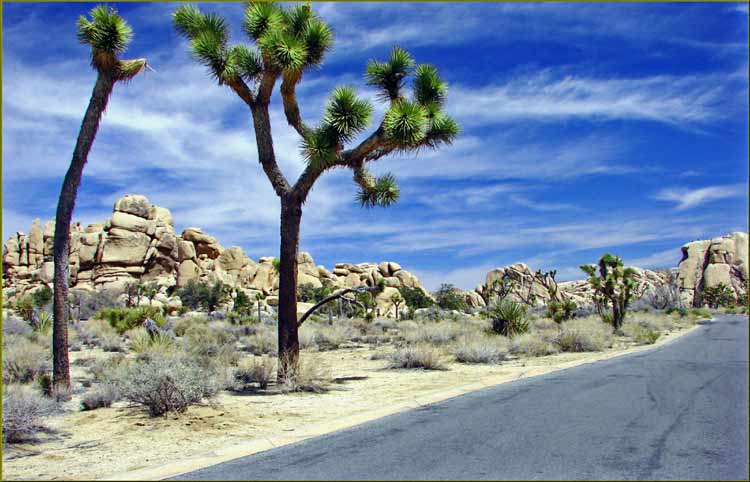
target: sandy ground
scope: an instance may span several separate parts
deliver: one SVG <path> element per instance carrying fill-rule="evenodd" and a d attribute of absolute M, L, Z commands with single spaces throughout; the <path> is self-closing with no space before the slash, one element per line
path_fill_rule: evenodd
<path fill-rule="evenodd" d="M 330 392 L 322 394 L 300 393 L 287 394 L 269 393 L 236 394 L 222 393 L 209 405 L 190 408 L 184 415 L 150 419 L 144 411 L 120 403 L 110 408 L 84 412 L 78 410 L 80 396 L 67 403 L 65 413 L 48 419 L 47 425 L 57 432 L 39 443 L 4 449 L 2 472 L 3 479 L 157 479 L 341 429 L 403 410 L 438 401 L 489 386 L 661 345 L 689 332 L 691 328 L 664 334 L 655 345 L 637 347 L 620 341 L 609 351 L 592 353 L 568 353 L 536 358 L 523 358 L 507 361 L 500 365 L 469 365 L 446 361 L 447 371 L 385 370 L 387 361 L 370 359 L 373 352 L 391 350 L 388 346 L 378 348 L 359 346 L 319 353 L 302 353 L 328 368 L 335 381 Z M 85 379 L 85 368 L 73 365 L 73 379 Z M 84 356 L 92 356 L 93 350 L 71 354 L 72 361 Z"/>

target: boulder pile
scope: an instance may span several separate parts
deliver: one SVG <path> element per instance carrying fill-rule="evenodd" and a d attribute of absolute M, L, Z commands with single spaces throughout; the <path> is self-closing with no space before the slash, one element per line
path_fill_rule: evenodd
<path fill-rule="evenodd" d="M 278 278 L 271 257 L 262 257 L 257 262 L 249 258 L 239 246 L 224 248 L 216 239 L 196 227 L 188 227 L 179 234 L 175 233 L 172 215 L 168 209 L 153 205 L 143 195 L 126 195 L 115 202 L 112 216 L 103 222 L 82 228 L 79 222 L 71 226 L 70 285 L 72 290 L 124 292 L 127 285 L 134 282 L 155 283 L 159 290 L 153 303 L 176 309 L 182 304 L 173 292 L 192 280 L 211 283 L 220 281 L 232 287 L 242 289 L 254 301 L 256 293 L 263 293 L 267 307 L 278 304 Z M 43 230 L 40 220 L 34 220 L 28 235 L 20 232 L 10 237 L 3 246 L 3 295 L 6 300 L 21 297 L 45 286 L 52 287 L 54 221 L 47 221 Z M 366 285 L 375 286 L 382 278 L 385 288 L 376 298 L 379 316 L 393 316 L 395 308 L 390 300 L 402 285 L 424 290 L 418 278 L 394 262 L 350 264 L 338 262 L 331 271 L 315 263 L 310 253 L 300 252 L 298 256 L 298 284 L 319 287 L 328 282 L 334 289 Z"/>

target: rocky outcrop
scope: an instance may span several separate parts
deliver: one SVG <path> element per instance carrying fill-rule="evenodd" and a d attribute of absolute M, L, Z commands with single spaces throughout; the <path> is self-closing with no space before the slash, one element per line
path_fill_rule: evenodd
<path fill-rule="evenodd" d="M 71 226 L 70 285 L 73 290 L 99 291 L 103 290 L 124 291 L 128 284 L 136 281 L 156 283 L 160 290 L 154 302 L 170 306 L 179 306 L 179 299 L 173 296 L 174 290 L 193 280 L 201 282 L 221 282 L 244 291 L 254 301 L 257 294 L 263 294 L 267 306 L 273 306 L 278 294 L 278 279 L 272 257 L 260 258 L 257 262 L 250 259 L 239 246 L 225 248 L 212 236 L 195 227 L 186 228 L 179 234 L 175 233 L 172 215 L 168 209 L 151 204 L 145 196 L 128 195 L 115 201 L 112 216 L 104 222 L 90 225 L 84 229 L 78 224 Z M 25 295 L 45 285 L 51 286 L 53 275 L 52 243 L 54 235 L 54 224 L 51 220 L 43 228 L 40 220 L 34 220 L 28 235 L 19 232 L 8 239 L 3 248 L 3 294 L 6 300 Z M 423 289 L 418 278 L 393 262 L 351 264 L 338 262 L 332 271 L 315 264 L 310 253 L 300 252 L 298 256 L 298 283 L 321 287 L 324 283 L 336 288 L 377 285 L 382 279 L 386 289 L 376 297 L 379 316 L 393 316 L 395 309 L 390 299 L 401 285 Z"/>
<path fill-rule="evenodd" d="M 655 271 L 636 267 L 632 267 L 635 271 L 634 279 L 638 285 L 638 293 L 643 294 L 654 290 L 659 287 L 672 282 L 674 275 L 668 270 L 661 270 Z M 559 290 L 579 306 L 586 306 L 592 304 L 594 292 L 587 280 L 577 280 L 575 281 L 561 282 L 558 284 Z"/>
<path fill-rule="evenodd" d="M 748 276 L 748 234 L 743 232 L 735 232 L 730 234 L 708 240 L 693 241 L 682 246 L 682 259 L 679 264 L 678 284 L 683 302 L 688 306 L 702 306 L 701 292 L 704 288 L 717 286 L 720 282 L 731 288 L 737 295 L 747 290 Z"/>

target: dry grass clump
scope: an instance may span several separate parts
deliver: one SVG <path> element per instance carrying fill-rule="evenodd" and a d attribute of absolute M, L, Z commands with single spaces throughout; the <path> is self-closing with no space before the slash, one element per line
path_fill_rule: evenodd
<path fill-rule="evenodd" d="M 330 383 L 331 377 L 326 367 L 321 364 L 319 359 L 315 358 L 301 358 L 298 362 L 296 369 L 289 371 L 281 382 L 279 388 L 282 393 L 299 392 L 304 392 L 323 393 L 327 391 Z"/>
<path fill-rule="evenodd" d="M 520 335 L 513 338 L 510 345 L 510 352 L 514 354 L 522 354 L 531 357 L 539 357 L 558 353 L 559 349 L 557 345 L 551 342 L 543 335 L 538 332 L 532 332 Z M 553 333 L 558 334 L 557 327 Z"/>
<path fill-rule="evenodd" d="M 56 404 L 50 399 L 41 395 L 38 391 L 34 390 L 30 387 L 12 384 L 3 386 L 2 401 L 2 422 L 3 444 L 9 444 L 36 440 L 36 434 L 50 430 L 42 424 L 42 420 L 52 414 L 56 409 Z"/>
<path fill-rule="evenodd" d="M 257 356 L 264 355 L 276 355 L 277 351 L 277 334 L 272 328 L 265 325 L 258 325 L 258 330 L 252 335 L 243 337 L 239 340 L 243 350 Z"/>
<path fill-rule="evenodd" d="M 453 353 L 458 362 L 476 364 L 496 364 L 502 362 L 507 357 L 508 351 L 508 341 L 504 337 L 492 336 L 479 336 L 475 335 L 460 340 L 454 348 Z"/>
<path fill-rule="evenodd" d="M 233 371 L 233 381 L 231 388 L 236 391 L 243 391 L 256 386 L 260 389 L 267 389 L 269 382 L 276 376 L 276 365 L 274 360 L 269 357 L 255 357 L 242 360 L 239 364 Z"/>
<path fill-rule="evenodd" d="M 39 376 L 48 373 L 51 368 L 51 354 L 50 349 L 23 337 L 12 335 L 3 338 L 2 359 L 2 380 L 4 384 L 17 382 L 18 383 L 27 383 L 31 382 Z"/>
<path fill-rule="evenodd" d="M 625 322 L 621 328 L 622 333 L 631 338 L 636 344 L 641 345 L 651 344 L 655 343 L 660 336 L 660 332 L 658 330 L 650 328 L 648 323 L 643 324 L 639 322 Z"/>
<path fill-rule="evenodd" d="M 32 329 L 30 325 L 22 319 L 12 316 L 3 317 L 2 324 L 2 332 L 3 338 L 11 336 L 28 336 L 32 334 Z"/>
<path fill-rule="evenodd" d="M 562 351 L 571 352 L 578 352 L 601 351 L 612 346 L 613 338 L 612 330 L 611 326 L 601 321 L 599 317 L 595 316 L 588 316 L 567 321 L 563 323 L 561 331 L 557 339 L 557 343 Z"/>
<path fill-rule="evenodd" d="M 217 373 L 202 366 L 188 357 L 180 355 L 172 355 L 146 360 L 137 360 L 131 363 L 125 363 L 113 381 L 122 397 L 130 402 L 147 408 L 150 416 L 155 417 L 171 412 L 182 413 L 191 405 L 199 403 L 204 399 L 215 396 L 219 388 Z"/>
<path fill-rule="evenodd" d="M 445 369 L 441 361 L 441 353 L 439 349 L 427 343 L 422 343 L 414 345 L 409 345 L 398 348 L 388 356 L 389 363 L 388 367 L 394 369 L 405 369 L 420 368 L 430 370 L 436 370 Z"/>
<path fill-rule="evenodd" d="M 412 343 L 429 343 L 435 345 L 440 345 L 447 344 L 456 340 L 462 332 L 460 326 L 454 323 L 446 322 L 433 323 L 421 325 L 413 330 L 404 331 L 404 337 L 407 342 Z"/>
<path fill-rule="evenodd" d="M 87 393 L 81 400 L 81 409 L 85 411 L 98 409 L 99 408 L 109 407 L 121 397 L 118 388 L 113 384 L 109 383 L 105 383 L 96 386 L 93 390 Z"/>
<path fill-rule="evenodd" d="M 355 332 L 352 327 L 342 324 L 327 325 L 314 323 L 303 324 L 299 332 L 299 339 L 301 348 L 317 349 L 321 351 L 337 349 L 342 344 L 355 337 Z"/>

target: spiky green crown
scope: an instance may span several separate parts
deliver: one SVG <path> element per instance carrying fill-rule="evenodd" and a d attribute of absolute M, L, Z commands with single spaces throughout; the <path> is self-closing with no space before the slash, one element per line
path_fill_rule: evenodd
<path fill-rule="evenodd" d="M 228 29 L 225 21 L 216 14 L 203 14 L 195 5 L 184 5 L 174 12 L 173 19 L 176 30 L 191 41 L 191 49 L 195 57 L 208 68 L 219 83 L 228 83 L 235 79 L 242 78 L 247 81 L 256 80 L 263 71 L 272 71 L 276 74 L 289 73 L 299 76 L 304 69 L 321 64 L 325 53 L 332 45 L 333 36 L 329 27 L 316 16 L 309 5 L 298 5 L 285 10 L 270 1 L 249 2 L 245 7 L 243 29 L 260 51 L 254 51 L 242 45 L 228 47 Z"/>
<path fill-rule="evenodd" d="M 123 53 L 134 35 L 132 29 L 128 24 L 118 13 L 116 9 L 103 5 L 98 5 L 90 11 L 90 19 L 80 16 L 77 22 L 77 36 L 80 42 L 90 46 L 92 50 L 92 64 L 99 69 L 105 69 L 113 67 L 118 62 L 117 55 Z"/>

